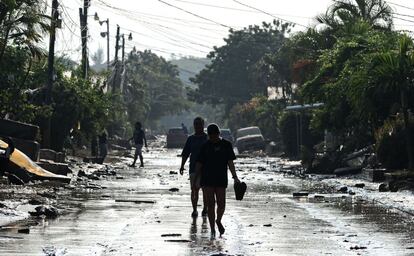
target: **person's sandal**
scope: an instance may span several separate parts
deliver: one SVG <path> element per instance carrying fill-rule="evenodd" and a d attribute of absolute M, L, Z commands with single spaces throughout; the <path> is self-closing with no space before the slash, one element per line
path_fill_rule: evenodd
<path fill-rule="evenodd" d="M 218 222 L 216 219 L 216 223 L 220 234 L 220 236 L 224 234 L 225 233 L 225 229 L 221 222 Z"/>

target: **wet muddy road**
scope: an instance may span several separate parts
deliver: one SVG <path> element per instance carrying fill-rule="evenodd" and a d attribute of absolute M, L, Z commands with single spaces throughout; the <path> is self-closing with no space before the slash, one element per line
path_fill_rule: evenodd
<path fill-rule="evenodd" d="M 189 182 L 187 176 L 177 175 L 180 159 L 176 150 L 154 149 L 145 154 L 146 164 L 145 169 L 133 169 L 126 166 L 130 159 L 124 158 L 121 163 L 113 164 L 118 177 L 110 177 L 96 182 L 102 185 L 105 189 L 68 192 L 71 206 L 68 213 L 53 221 L 43 222 L 31 228 L 30 234 L 19 234 L 12 230 L 0 233 L 0 255 L 215 255 L 223 254 L 228 255 L 414 255 L 413 217 L 381 208 L 356 196 L 326 193 L 325 189 L 313 183 L 278 173 L 277 159 L 266 158 L 258 159 L 240 159 L 236 162 L 239 175 L 248 185 L 248 192 L 242 202 L 236 201 L 231 188 L 228 189 L 227 207 L 223 222 L 226 227 L 225 236 L 210 241 L 207 219 L 200 217 L 191 219 L 191 206 L 189 198 Z M 309 197 L 294 198 L 291 193 L 304 190 L 310 192 Z M 179 192 L 171 192 L 170 188 L 178 188 Z"/>

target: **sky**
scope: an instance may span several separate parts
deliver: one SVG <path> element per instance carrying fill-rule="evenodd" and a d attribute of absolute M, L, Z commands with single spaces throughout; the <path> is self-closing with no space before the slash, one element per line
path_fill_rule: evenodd
<path fill-rule="evenodd" d="M 94 19 L 94 13 L 98 14 L 100 20 L 109 19 L 110 29 L 110 57 L 113 58 L 115 49 L 116 24 L 120 26 L 121 34 L 128 35 L 132 32 L 132 41 L 126 40 L 126 52 L 130 51 L 134 46 L 139 50 L 150 49 L 154 52 L 168 59 L 184 56 L 204 57 L 216 46 L 220 46 L 224 44 L 223 38 L 227 37 L 229 28 L 238 29 L 251 25 L 260 24 L 264 21 L 270 22 L 276 17 L 296 24 L 294 31 L 299 31 L 316 25 L 314 17 L 324 12 L 332 4 L 332 0 L 91 0 L 88 22 L 89 32 L 88 45 L 89 55 L 95 53 L 99 48 L 103 49 L 106 57 L 106 39 L 99 34 L 106 31 L 106 23 L 101 26 Z M 79 7 L 83 6 L 83 0 L 59 0 L 63 26 L 57 33 L 56 51 L 58 55 L 66 55 L 79 62 L 81 58 L 81 45 L 79 21 Z M 394 0 L 388 2 L 396 14 L 395 28 L 402 30 L 414 30 L 414 0 Z"/>

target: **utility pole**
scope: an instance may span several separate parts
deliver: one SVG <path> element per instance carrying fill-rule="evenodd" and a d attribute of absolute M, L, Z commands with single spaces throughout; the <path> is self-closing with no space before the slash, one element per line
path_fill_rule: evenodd
<path fill-rule="evenodd" d="M 58 9 L 59 4 L 57 0 L 52 0 L 51 21 L 49 40 L 48 64 L 47 85 L 44 102 L 46 105 L 50 105 L 52 101 L 52 92 L 53 84 L 55 79 L 54 64 L 54 56 L 55 50 L 56 32 L 57 24 L 59 16 Z M 44 125 L 42 137 L 42 148 L 51 148 L 51 119 L 47 117 L 44 121 Z"/>
<path fill-rule="evenodd" d="M 83 9 L 79 7 L 80 23 L 81 34 L 82 48 L 82 74 L 84 79 L 88 79 L 88 69 L 89 65 L 88 56 L 87 46 L 88 34 L 87 19 L 88 21 L 88 9 L 90 5 L 90 0 L 84 0 L 84 2 Z"/>
<path fill-rule="evenodd" d="M 110 34 L 109 21 L 109 17 L 106 21 L 107 27 L 107 34 L 106 32 L 107 40 L 107 71 L 111 70 L 110 69 Z"/>
<path fill-rule="evenodd" d="M 120 32 L 120 28 L 118 24 L 117 26 L 116 42 L 115 49 L 115 57 L 114 62 L 116 63 L 118 60 L 118 54 L 119 46 Z"/>
<path fill-rule="evenodd" d="M 123 33 L 122 38 L 122 64 L 124 64 L 125 58 L 125 36 Z"/>

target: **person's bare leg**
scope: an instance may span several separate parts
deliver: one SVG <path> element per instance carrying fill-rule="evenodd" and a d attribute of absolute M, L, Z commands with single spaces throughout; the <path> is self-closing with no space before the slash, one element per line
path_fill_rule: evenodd
<path fill-rule="evenodd" d="M 143 158 L 142 152 L 139 156 L 140 162 L 140 167 L 144 167 Z"/>
<path fill-rule="evenodd" d="M 223 216 L 225 211 L 226 197 L 226 188 L 217 187 L 215 190 L 216 191 L 217 209 L 217 220 L 216 220 L 219 230 L 220 234 L 223 234 L 225 231 L 224 227 L 221 222 Z"/>
<path fill-rule="evenodd" d="M 203 206 L 202 215 L 205 216 L 207 215 L 207 209 L 208 209 L 207 205 L 207 201 L 206 196 L 204 190 L 205 189 L 202 189 L 203 193 L 202 191 L 203 197 Z"/>
<path fill-rule="evenodd" d="M 206 187 L 205 186 L 204 191 L 206 195 L 207 205 L 208 212 L 208 216 L 210 227 L 211 232 L 213 238 L 215 235 L 215 188 L 213 187 Z"/>
<path fill-rule="evenodd" d="M 193 210 L 193 212 L 196 212 L 197 211 L 197 207 L 199 196 L 199 189 L 201 188 L 193 187 L 191 189 L 191 198 Z"/>
<path fill-rule="evenodd" d="M 135 167 L 136 162 L 138 157 L 137 151 L 135 151 L 133 163 L 132 162 L 131 167 Z"/>

